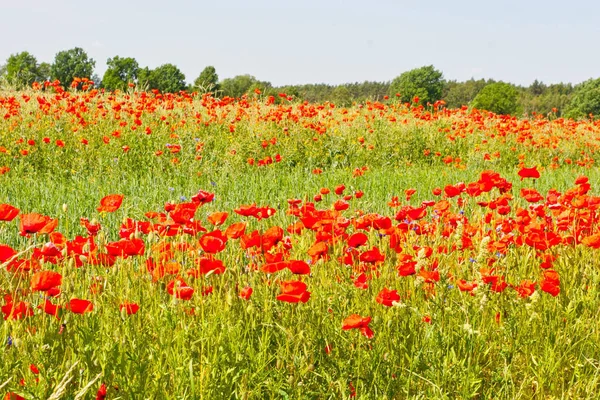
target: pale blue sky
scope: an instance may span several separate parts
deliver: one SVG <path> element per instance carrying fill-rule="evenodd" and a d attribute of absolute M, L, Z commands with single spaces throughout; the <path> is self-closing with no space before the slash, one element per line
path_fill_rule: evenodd
<path fill-rule="evenodd" d="M 444 73 L 446 79 L 492 78 L 528 86 L 536 78 L 547 83 L 562 82 L 578 83 L 587 79 L 600 77 L 600 1 L 513 0 L 481 1 L 469 0 L 355 1 L 331 0 L 261 1 L 106 0 L 94 2 L 82 0 L 0 0 L 0 64 L 11 54 L 25 50 L 35 55 L 39 61 L 52 62 L 57 51 L 81 46 L 96 62 L 96 74 L 103 75 L 107 58 L 117 55 L 135 57 L 142 66 L 155 67 L 165 63 L 174 63 L 183 71 L 188 82 L 192 82 L 206 65 L 214 65 L 221 79 L 247 73 L 277 85 L 305 83 L 327 83 L 334 84 L 367 80 L 386 81 L 412 68 L 432 64 Z"/>

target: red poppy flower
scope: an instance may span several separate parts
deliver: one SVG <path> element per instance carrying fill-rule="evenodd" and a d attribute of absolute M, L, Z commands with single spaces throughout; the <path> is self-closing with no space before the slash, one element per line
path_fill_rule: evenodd
<path fill-rule="evenodd" d="M 114 257 L 121 257 L 126 258 L 129 256 L 143 255 L 145 251 L 145 244 L 143 240 L 136 238 L 131 239 L 122 239 L 116 242 L 111 242 L 106 244 L 107 254 Z"/>
<path fill-rule="evenodd" d="M 11 295 L 5 295 L 4 299 L 6 304 L 0 307 L 0 311 L 4 314 L 4 320 L 19 320 L 33 315 L 34 311 L 28 303 L 21 301 L 17 303 L 14 303 Z"/>
<path fill-rule="evenodd" d="M 359 259 L 361 262 L 370 263 L 380 263 L 384 261 L 386 256 L 382 253 L 381 253 L 378 247 L 374 246 L 373 248 L 364 252 L 360 254 Z"/>
<path fill-rule="evenodd" d="M 214 193 L 206 192 L 208 191 L 199 190 L 199 192 L 195 195 L 191 197 L 191 201 L 195 203 L 199 203 L 201 205 L 211 202 L 214 198 Z"/>
<path fill-rule="evenodd" d="M 174 296 L 179 299 L 186 300 L 190 300 L 194 293 L 194 289 L 188 286 L 183 279 L 179 278 L 173 280 L 167 284 L 167 291 L 170 295 Z"/>
<path fill-rule="evenodd" d="M 308 254 L 312 257 L 313 261 L 315 261 L 322 258 L 326 258 L 328 250 L 328 247 L 326 243 L 321 242 L 317 242 L 308 250 Z"/>
<path fill-rule="evenodd" d="M 400 297 L 397 291 L 398 290 L 390 290 L 384 287 L 379 293 L 376 298 L 377 303 L 381 304 L 385 306 L 389 307 L 393 306 L 393 303 L 396 302 L 400 301 Z"/>
<path fill-rule="evenodd" d="M 47 216 L 36 213 L 31 213 L 27 214 L 20 214 L 20 235 L 23 236 L 34 233 L 50 233 L 56 228 L 58 221 Z"/>
<path fill-rule="evenodd" d="M 254 203 L 250 205 L 241 205 L 238 209 L 234 209 L 234 212 L 242 216 L 252 216 L 256 213 L 258 208 L 257 207 L 255 203 Z"/>
<path fill-rule="evenodd" d="M 133 315 L 137 313 L 139 309 L 140 308 L 138 304 L 126 301 L 120 304 L 119 308 L 122 313 L 124 309 L 127 315 Z"/>
<path fill-rule="evenodd" d="M 353 282 L 354 286 L 360 289 L 364 290 L 368 289 L 369 286 L 367 282 L 369 280 L 364 272 L 359 275 L 359 276 L 354 278 Z"/>
<path fill-rule="evenodd" d="M 34 274 L 31 279 L 30 285 L 31 291 L 46 291 L 52 288 L 60 286 L 62 282 L 62 276 L 60 273 L 53 271 L 39 271 Z"/>
<path fill-rule="evenodd" d="M 461 291 L 471 292 L 479 285 L 475 282 L 468 282 L 464 280 L 460 280 L 456 282 L 457 286 L 460 290 Z"/>
<path fill-rule="evenodd" d="M 292 303 L 296 303 L 300 302 L 305 303 L 309 300 L 311 293 L 306 290 L 307 286 L 304 282 L 298 281 L 283 281 L 280 283 L 281 287 L 281 294 L 277 296 L 277 300 Z"/>
<path fill-rule="evenodd" d="M 347 242 L 349 247 L 351 247 L 355 248 L 364 245 L 368 240 L 368 236 L 362 232 L 358 232 L 353 234 L 349 237 Z"/>
<path fill-rule="evenodd" d="M 208 216 L 208 219 L 213 225 L 218 226 L 222 225 L 228 217 L 228 213 L 226 212 L 214 212 Z"/>
<path fill-rule="evenodd" d="M 457 196 L 461 193 L 461 190 L 456 186 L 451 185 L 447 185 L 444 189 L 444 192 L 447 197 L 451 198 Z"/>
<path fill-rule="evenodd" d="M 421 268 L 418 275 L 424 279 L 426 283 L 434 283 L 439 281 L 440 280 L 440 276 L 439 271 L 435 270 L 436 271 L 429 271 L 422 269 Z"/>
<path fill-rule="evenodd" d="M 7 261 L 13 257 L 17 254 L 17 252 L 9 246 L 7 245 L 0 244 L 0 263 L 3 263 Z"/>
<path fill-rule="evenodd" d="M 185 203 L 177 204 L 171 207 L 165 207 L 169 209 L 169 215 L 173 220 L 175 222 L 181 224 L 186 224 L 190 222 L 194 217 L 197 210 L 199 206 L 199 203 L 190 202 L 192 203 Z"/>
<path fill-rule="evenodd" d="M 100 205 L 97 209 L 97 211 L 102 212 L 113 212 L 119 209 L 122 203 L 124 196 L 119 194 L 112 194 L 101 198 Z"/>
<path fill-rule="evenodd" d="M 345 318 L 342 324 L 342 329 L 345 330 L 355 329 L 359 329 L 362 334 L 369 339 L 373 338 L 375 333 L 370 329 L 369 324 L 371 320 L 371 317 L 362 317 L 357 314 L 353 314 L 346 318 Z"/>
<path fill-rule="evenodd" d="M 11 221 L 19 214 L 20 210 L 17 208 L 9 204 L 0 204 L 0 221 Z"/>
<path fill-rule="evenodd" d="M 536 283 L 529 280 L 525 280 L 519 285 L 514 287 L 514 289 L 518 292 L 519 296 L 524 298 L 532 295 L 535 291 Z"/>
<path fill-rule="evenodd" d="M 261 238 L 262 240 L 262 246 L 264 251 L 267 252 L 280 241 L 283 239 L 284 231 L 281 227 L 277 226 L 273 226 L 265 231 Z"/>
<path fill-rule="evenodd" d="M 521 190 L 521 197 L 522 197 L 527 201 L 531 203 L 539 202 L 540 201 L 544 199 L 544 198 L 537 190 L 533 189 L 528 189 L 524 188 L 522 189 Z"/>
<path fill-rule="evenodd" d="M 419 207 L 415 208 L 411 207 L 408 208 L 406 213 L 410 220 L 415 221 L 419 220 L 423 218 L 427 215 L 427 211 L 425 206 L 421 206 L 423 207 Z"/>
<path fill-rule="evenodd" d="M 105 400 L 107 393 L 107 388 L 105 384 L 103 382 L 97 392 L 95 400 Z"/>
<path fill-rule="evenodd" d="M 226 246 L 227 238 L 220 230 L 217 230 L 206 234 L 201 237 L 199 243 L 203 250 L 208 253 L 215 254 L 220 252 L 224 250 Z"/>
<path fill-rule="evenodd" d="M 231 225 L 225 230 L 225 236 L 226 236 L 230 239 L 236 239 L 241 237 L 245 232 L 246 227 L 246 223 L 244 222 L 239 222 Z"/>
<path fill-rule="evenodd" d="M 349 208 L 349 204 L 347 201 L 343 200 L 339 199 L 341 200 L 337 200 L 333 205 L 333 206 L 336 211 L 341 211 L 346 210 Z"/>
<path fill-rule="evenodd" d="M 276 272 L 280 271 L 288 267 L 290 262 L 286 261 L 277 261 L 275 262 L 267 263 L 260 268 L 261 271 L 266 273 L 268 274 L 272 274 Z"/>
<path fill-rule="evenodd" d="M 83 314 L 87 312 L 92 312 L 94 307 L 93 306 L 92 302 L 84 299 L 72 298 L 67 306 L 67 310 L 68 309 L 74 313 L 79 314 Z"/>
<path fill-rule="evenodd" d="M 537 167 L 527 168 L 526 169 L 525 167 L 520 170 L 519 170 L 518 174 L 521 178 L 522 181 L 525 178 L 533 178 L 535 179 L 540 178 L 540 174 L 538 170 L 537 171 Z"/>
<path fill-rule="evenodd" d="M 334 192 L 338 195 L 344 194 L 343 193 L 346 187 L 342 184 L 335 187 Z"/>
<path fill-rule="evenodd" d="M 239 296 L 241 298 L 245 300 L 249 300 L 253 292 L 253 291 L 252 287 L 248 286 L 246 286 L 240 291 Z"/>
<path fill-rule="evenodd" d="M 45 313 L 53 316 L 58 319 L 60 319 L 58 315 L 61 308 L 61 306 L 53 304 L 53 303 L 46 299 L 43 304 L 38 306 L 38 309 L 42 309 Z"/>
<path fill-rule="evenodd" d="M 406 261 L 402 263 L 397 267 L 398 271 L 399 276 L 407 276 L 414 275 L 416 272 L 415 268 L 417 263 L 416 261 Z"/>
<path fill-rule="evenodd" d="M 96 236 L 101 229 L 101 225 L 96 221 L 93 221 L 91 224 L 88 218 L 80 218 L 80 225 L 84 226 L 85 227 L 87 231 L 89 236 Z"/>
<path fill-rule="evenodd" d="M 202 257 L 196 261 L 198 268 L 192 271 L 188 271 L 188 275 L 193 275 L 197 278 L 200 274 L 205 275 L 209 273 L 217 274 L 221 274 L 225 272 L 225 267 L 222 260 L 206 257 Z"/>
<path fill-rule="evenodd" d="M 287 266 L 290 271 L 294 274 L 299 275 L 306 275 L 310 274 L 311 270 L 309 265 L 304 261 L 300 260 L 290 260 Z"/>

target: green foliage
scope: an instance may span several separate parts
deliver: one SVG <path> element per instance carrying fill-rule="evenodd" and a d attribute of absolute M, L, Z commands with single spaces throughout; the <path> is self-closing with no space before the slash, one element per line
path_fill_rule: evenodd
<path fill-rule="evenodd" d="M 546 115 L 550 113 L 554 113 L 558 116 L 562 115 L 563 111 L 567 109 L 571 100 L 573 92 L 573 88 L 571 84 L 563 84 L 563 83 L 547 85 L 534 82 L 529 88 L 521 90 L 519 96 L 519 103 L 525 113 L 530 114 L 536 113 Z M 538 89 L 541 86 L 543 90 Z"/>
<path fill-rule="evenodd" d="M 331 100 L 338 106 L 345 107 L 349 107 L 352 103 L 352 96 L 349 89 L 343 85 L 338 85 L 333 91 Z"/>
<path fill-rule="evenodd" d="M 224 96 L 234 97 L 238 98 L 257 89 L 261 90 L 261 92 L 265 92 L 267 89 L 271 89 L 272 85 L 268 82 L 260 81 L 253 76 L 248 74 L 235 76 L 236 77 L 224 79 L 220 84 L 221 90 Z"/>
<path fill-rule="evenodd" d="M 156 89 L 164 93 L 178 93 L 178 92 L 186 89 L 185 76 L 174 64 L 165 64 L 153 70 L 151 70 L 147 67 L 138 70 L 138 82 L 142 88 L 152 89 Z"/>
<path fill-rule="evenodd" d="M 52 65 L 50 70 L 52 79 L 58 79 L 64 87 L 69 87 L 75 77 L 82 78 L 91 78 L 95 65 L 95 61 L 89 57 L 83 49 L 77 47 L 72 49 L 58 52 Z"/>
<path fill-rule="evenodd" d="M 539 96 L 543 94 L 547 89 L 547 85 L 546 85 L 542 82 L 541 82 L 536 79 L 530 86 L 528 91 L 532 93 L 531 94 L 535 96 Z"/>
<path fill-rule="evenodd" d="M 39 66 L 35 57 L 26 51 L 23 52 L 11 55 L 7 60 L 4 74 L 6 79 L 9 84 L 17 88 L 29 87 L 33 82 L 45 80 L 44 72 L 45 74 L 46 62 Z M 39 70 L 42 66 L 43 71 Z"/>
<path fill-rule="evenodd" d="M 218 75 L 214 66 L 206 66 L 194 82 L 192 89 L 202 94 L 211 92 L 214 93 L 219 92 L 220 88 Z"/>
<path fill-rule="evenodd" d="M 151 72 L 153 71 L 146 67 L 138 69 L 138 78 L 137 82 L 139 89 L 144 90 L 149 90 L 152 82 L 151 81 Z"/>
<path fill-rule="evenodd" d="M 494 82 L 491 80 L 487 81 L 484 79 L 477 80 L 471 79 L 464 82 L 451 81 L 447 82 L 444 88 L 444 92 L 442 97 L 446 102 L 447 108 L 459 108 L 463 106 L 468 106 L 475 98 L 480 91 L 487 85 Z"/>
<path fill-rule="evenodd" d="M 116 89 L 123 90 L 127 88 L 128 83 L 135 83 L 137 79 L 139 68 L 138 62 L 134 58 L 128 57 L 123 58 L 116 56 L 113 58 L 109 58 L 107 61 L 108 68 L 105 73 L 102 79 L 102 86 L 106 89 L 112 91 Z"/>
<path fill-rule="evenodd" d="M 43 82 L 41 81 L 46 81 L 50 80 L 51 76 L 51 64 L 50 64 L 46 62 L 41 62 L 43 63 L 38 64 L 37 70 L 38 74 L 38 81 Z"/>
<path fill-rule="evenodd" d="M 600 78 L 596 79 L 591 79 L 580 84 L 575 87 L 575 91 L 567 111 L 566 110 L 566 115 L 571 118 L 585 118 L 591 114 L 596 116 L 600 116 Z"/>
<path fill-rule="evenodd" d="M 419 98 L 421 104 L 432 103 L 441 99 L 444 86 L 443 74 L 430 65 L 408 71 L 402 74 L 393 80 L 390 86 L 390 96 L 396 96 L 399 92 L 401 101 L 406 102 L 411 102 L 415 97 Z"/>
<path fill-rule="evenodd" d="M 490 111 L 499 114 L 515 114 L 519 112 L 520 108 L 518 101 L 518 93 L 515 87 L 510 84 L 502 82 L 496 82 L 484 87 L 475 98 L 472 103 L 472 107 L 477 109 Z"/>
<path fill-rule="evenodd" d="M 293 86 L 298 93 L 299 99 L 305 100 L 312 103 L 321 103 L 331 99 L 332 93 L 334 89 L 334 86 L 325 84 L 307 84 L 301 85 Z"/>

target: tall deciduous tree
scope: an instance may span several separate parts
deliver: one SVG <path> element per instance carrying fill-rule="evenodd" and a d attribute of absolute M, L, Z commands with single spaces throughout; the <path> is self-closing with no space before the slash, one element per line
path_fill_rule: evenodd
<path fill-rule="evenodd" d="M 587 117 L 591 114 L 595 116 L 600 116 L 600 78 L 596 79 L 590 79 L 576 86 L 575 91 L 568 108 L 566 112 L 567 117 L 578 118 Z"/>
<path fill-rule="evenodd" d="M 102 79 L 102 85 L 105 89 L 113 91 L 117 89 L 122 90 L 126 89 L 129 83 L 135 83 L 138 77 L 139 65 L 135 59 L 130 57 L 122 57 L 116 56 L 107 60 L 107 68 Z"/>
<path fill-rule="evenodd" d="M 27 51 L 23 51 L 23 52 L 11 55 L 7 60 L 4 74 L 8 83 L 18 88 L 29 86 L 35 81 L 46 80 L 41 76 L 40 69 L 40 65 L 38 65 L 36 58 Z"/>
<path fill-rule="evenodd" d="M 56 54 L 54 62 L 51 67 L 51 75 L 52 79 L 58 79 L 65 87 L 69 87 L 75 77 L 82 78 L 89 78 L 92 76 L 95 65 L 95 61 L 89 57 L 83 49 L 77 47 L 72 49 L 59 52 Z"/>
<path fill-rule="evenodd" d="M 404 102 L 410 102 L 417 96 L 422 104 L 431 103 L 441 99 L 444 86 L 443 74 L 430 65 L 408 71 L 402 74 L 393 80 L 390 86 L 390 95 L 393 96 L 400 93 L 400 99 Z"/>
<path fill-rule="evenodd" d="M 147 89 L 156 89 L 164 93 L 176 93 L 186 89 L 185 75 L 173 64 L 164 64 L 151 71 L 148 67 L 143 68 L 138 71 L 138 81 L 141 87 Z"/>
<path fill-rule="evenodd" d="M 193 89 L 201 93 L 217 92 L 220 88 L 218 76 L 216 70 L 214 66 L 207 66 L 200 74 L 195 80 L 193 85 Z"/>

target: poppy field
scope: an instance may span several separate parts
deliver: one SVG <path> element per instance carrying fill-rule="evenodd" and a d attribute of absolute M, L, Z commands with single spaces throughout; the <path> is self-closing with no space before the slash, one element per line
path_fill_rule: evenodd
<path fill-rule="evenodd" d="M 446 109 L 442 101 L 426 107 L 389 99 L 341 108 L 331 104 L 300 103 L 283 93 L 277 97 L 256 94 L 238 99 L 152 92 L 104 93 L 77 81 L 84 90 L 65 91 L 57 84 L 34 85 L 33 90 L 0 93 L 0 395 L 6 399 L 255 398 L 386 398 L 598 398 L 600 390 L 600 272 L 599 173 L 595 163 L 600 150 L 600 120 L 572 121 L 550 114 L 519 118 L 466 109 Z"/>

